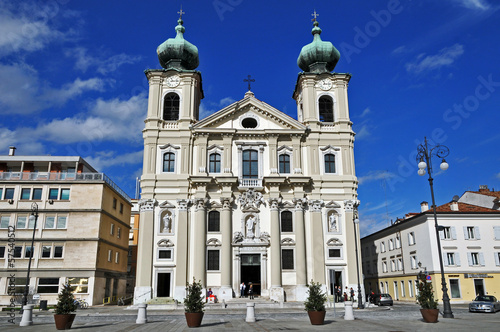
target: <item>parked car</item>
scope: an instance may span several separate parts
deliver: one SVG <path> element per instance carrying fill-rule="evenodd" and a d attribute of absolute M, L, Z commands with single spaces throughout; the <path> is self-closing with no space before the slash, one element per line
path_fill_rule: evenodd
<path fill-rule="evenodd" d="M 381 294 L 375 294 L 374 300 L 374 304 L 376 304 L 380 306 L 385 305 L 393 306 L 393 300 L 390 294 L 383 293 Z"/>
<path fill-rule="evenodd" d="M 488 312 L 493 313 L 500 310 L 500 303 L 495 296 L 487 295 L 478 295 L 469 305 L 469 312 Z"/>

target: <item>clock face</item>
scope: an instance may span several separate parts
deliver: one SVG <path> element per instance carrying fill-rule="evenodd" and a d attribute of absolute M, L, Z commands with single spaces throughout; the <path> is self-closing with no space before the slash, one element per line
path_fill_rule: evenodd
<path fill-rule="evenodd" d="M 320 81 L 319 82 L 318 84 L 321 89 L 327 91 L 325 90 L 330 90 L 332 86 L 332 83 L 330 79 L 324 79 Z"/>
<path fill-rule="evenodd" d="M 166 80 L 166 85 L 171 88 L 176 87 L 179 85 L 180 81 L 180 77 L 176 75 L 174 76 L 169 76 Z"/>

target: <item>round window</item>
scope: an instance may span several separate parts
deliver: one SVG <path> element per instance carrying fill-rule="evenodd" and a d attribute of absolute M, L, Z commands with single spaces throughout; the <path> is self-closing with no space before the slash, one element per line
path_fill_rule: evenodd
<path fill-rule="evenodd" d="M 256 128 L 258 124 L 256 119 L 252 118 L 244 118 L 241 123 L 244 128 Z"/>

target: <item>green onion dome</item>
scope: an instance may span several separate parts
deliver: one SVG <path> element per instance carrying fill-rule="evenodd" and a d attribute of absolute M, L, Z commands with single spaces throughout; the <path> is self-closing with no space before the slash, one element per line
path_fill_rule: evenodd
<path fill-rule="evenodd" d="M 179 18 L 178 23 L 175 29 L 177 33 L 176 38 L 170 38 L 157 47 L 157 52 L 159 60 L 162 67 L 166 69 L 173 68 L 183 70 L 193 70 L 197 68 L 199 64 L 198 48 L 186 40 L 184 38 L 185 27 L 183 25 L 183 20 Z"/>
<path fill-rule="evenodd" d="M 305 72 L 323 73 L 324 72 L 332 72 L 340 58 L 340 52 L 333 46 L 332 42 L 322 41 L 320 35 L 322 31 L 319 27 L 318 21 L 314 21 L 314 28 L 312 29 L 313 39 L 311 43 L 304 46 L 301 51 L 297 61 L 298 66 Z"/>

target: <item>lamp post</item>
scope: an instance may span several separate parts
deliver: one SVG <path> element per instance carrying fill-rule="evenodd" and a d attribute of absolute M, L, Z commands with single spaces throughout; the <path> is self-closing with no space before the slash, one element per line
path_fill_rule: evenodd
<path fill-rule="evenodd" d="M 443 304 L 444 308 L 443 313 L 443 318 L 454 318 L 451 308 L 449 295 L 444 274 L 443 260 L 440 240 L 439 231 L 442 227 L 438 226 L 436 207 L 433 187 L 432 168 L 431 160 L 434 155 L 442 159 L 440 167 L 443 171 L 447 170 L 449 166 L 445 159 L 443 159 L 449 155 L 449 150 L 446 146 L 438 144 L 434 146 L 430 146 L 425 136 L 424 143 L 419 145 L 417 149 L 418 155 L 417 153 L 418 173 L 420 176 L 424 176 L 426 172 L 425 169 L 428 168 L 428 182 L 429 180 L 431 194 L 436 236 L 438 248 L 438 254 L 440 265 L 442 290 L 443 294 Z"/>
<path fill-rule="evenodd" d="M 32 240 L 29 260 L 27 274 L 26 283 L 23 297 L 22 306 L 25 306 L 27 303 L 27 298 L 29 290 L 30 271 L 34 248 L 34 241 L 35 235 L 38 216 L 38 206 L 36 203 L 32 203 L 31 208 L 31 214 L 29 218 L 29 222 L 34 222 Z"/>
<path fill-rule="evenodd" d="M 357 271 L 358 291 L 358 309 L 363 309 L 364 307 L 363 303 L 363 299 L 361 291 L 360 281 L 359 264 L 358 252 L 357 237 L 356 225 L 359 225 L 359 220 L 358 216 L 357 205 L 355 205 L 354 208 L 354 216 L 353 220 L 354 224 L 355 249 L 356 261 Z M 358 206 L 359 205 L 359 201 L 357 201 Z"/>

